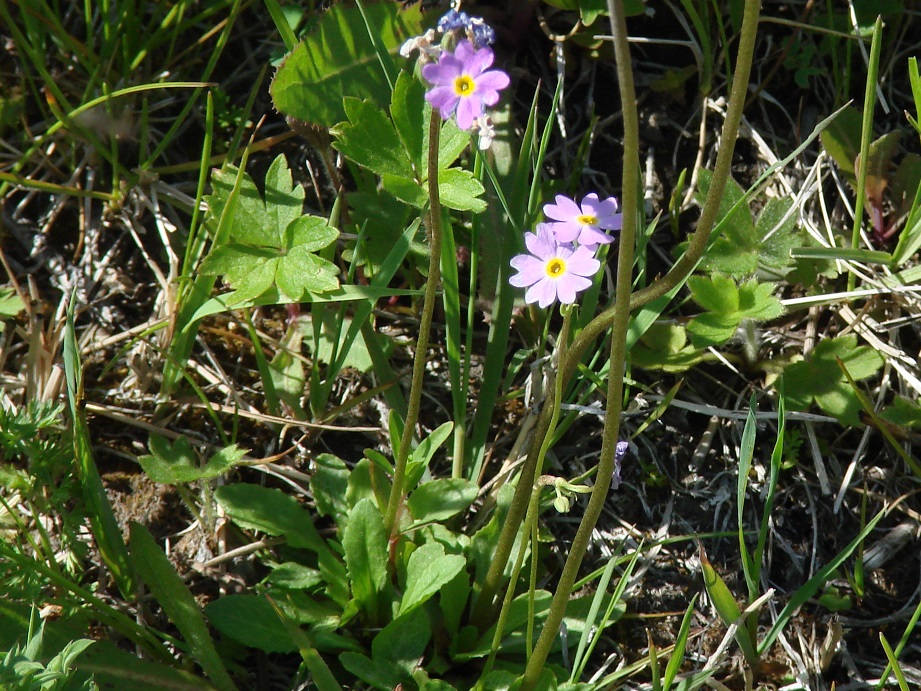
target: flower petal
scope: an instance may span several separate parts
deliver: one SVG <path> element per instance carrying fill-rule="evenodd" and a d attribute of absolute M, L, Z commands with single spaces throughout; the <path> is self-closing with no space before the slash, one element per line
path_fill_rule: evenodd
<path fill-rule="evenodd" d="M 456 115 L 458 127 L 462 130 L 466 130 L 470 129 L 474 121 L 483 114 L 483 107 L 479 98 L 475 95 L 460 98 L 457 107 Z"/>
<path fill-rule="evenodd" d="M 571 199 L 562 195 L 557 195 L 554 204 L 546 204 L 543 208 L 544 213 L 547 217 L 557 221 L 572 221 L 582 213 L 581 208 Z"/>
<path fill-rule="evenodd" d="M 525 295 L 525 301 L 531 304 L 537 302 L 541 308 L 547 308 L 556 298 L 556 288 L 553 281 L 544 279 L 529 288 Z"/>

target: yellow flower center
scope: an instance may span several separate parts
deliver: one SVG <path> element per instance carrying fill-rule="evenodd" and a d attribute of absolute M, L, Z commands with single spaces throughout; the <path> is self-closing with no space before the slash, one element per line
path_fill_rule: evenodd
<path fill-rule="evenodd" d="M 590 226 L 597 225 L 598 221 L 598 217 L 594 215 L 582 214 L 584 215 L 579 215 L 576 219 L 577 222 L 582 225 L 586 225 Z"/>
<path fill-rule="evenodd" d="M 558 278 L 565 273 L 566 268 L 566 264 L 564 260 L 560 258 L 553 258 L 546 263 L 545 268 L 546 275 L 550 278 Z"/>
<path fill-rule="evenodd" d="M 469 75 L 462 75 L 454 80 L 454 89 L 457 96 L 464 97 L 470 96 L 474 92 L 475 86 L 474 80 Z"/>

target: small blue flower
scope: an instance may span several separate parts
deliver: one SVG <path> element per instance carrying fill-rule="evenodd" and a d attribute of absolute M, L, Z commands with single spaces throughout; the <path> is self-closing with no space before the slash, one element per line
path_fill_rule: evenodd
<path fill-rule="evenodd" d="M 470 17 L 464 12 L 452 8 L 443 16 L 439 20 L 437 24 L 438 31 L 444 34 L 456 30 L 466 30 L 470 22 Z"/>
<path fill-rule="evenodd" d="M 476 17 L 470 20 L 468 30 L 472 35 L 474 45 L 479 48 L 489 46 L 495 43 L 496 37 L 495 30 L 480 18 Z"/>
<path fill-rule="evenodd" d="M 612 476 L 611 488 L 617 490 L 621 482 L 621 469 L 622 461 L 626 454 L 629 448 L 629 441 L 618 441 L 616 445 L 614 460 L 614 468 Z"/>
<path fill-rule="evenodd" d="M 463 32 L 471 41 L 475 48 L 482 48 L 490 46 L 495 42 L 495 32 L 481 17 L 471 17 L 465 12 L 453 8 L 440 18 L 437 24 L 437 30 L 443 34 L 454 32 Z"/>

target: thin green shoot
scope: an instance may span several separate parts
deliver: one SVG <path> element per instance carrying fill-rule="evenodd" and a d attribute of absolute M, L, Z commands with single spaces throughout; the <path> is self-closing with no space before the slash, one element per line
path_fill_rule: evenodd
<path fill-rule="evenodd" d="M 264 0 L 265 5 L 283 41 L 288 52 L 292 51 L 297 46 L 297 38 L 293 31 L 283 10 L 277 0 Z"/>
<path fill-rule="evenodd" d="M 853 226 L 851 240 L 851 249 L 858 249 L 860 242 L 860 231 L 863 221 L 863 212 L 866 194 L 866 184 L 870 146 L 873 134 L 872 129 L 874 112 L 876 101 L 876 84 L 878 76 L 879 62 L 882 38 L 882 19 L 878 16 L 874 25 L 865 91 L 859 164 L 857 171 L 857 184 Z M 847 288 L 852 291 L 856 286 L 856 274 L 850 272 L 848 278 Z"/>
<path fill-rule="evenodd" d="M 674 649 L 667 665 L 663 679 L 662 687 L 663 691 L 670 691 L 673 683 L 680 669 L 684 656 L 690 632 L 690 627 L 698 595 L 694 595 L 684 615 L 676 637 Z"/>
<path fill-rule="evenodd" d="M 900 691 L 909 691 L 909 687 L 906 680 L 903 670 L 902 670 L 897 658 L 883 632 L 881 631 L 879 635 L 880 642 L 884 649 L 888 661 L 887 672 L 891 668 L 896 677 Z M 881 681 L 885 681 L 886 675 L 883 675 Z"/>
<path fill-rule="evenodd" d="M 921 616 L 921 602 L 919 602 L 904 630 L 899 642 L 894 651 L 893 658 L 898 659 L 908 642 L 916 627 Z M 881 690 L 885 684 L 891 667 L 891 662 L 880 676 L 880 679 L 876 687 L 877 691 Z"/>

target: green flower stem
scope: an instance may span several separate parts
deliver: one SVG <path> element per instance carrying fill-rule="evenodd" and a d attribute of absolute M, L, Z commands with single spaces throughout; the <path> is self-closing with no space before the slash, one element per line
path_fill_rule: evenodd
<path fill-rule="evenodd" d="M 729 175 L 732 156 L 745 101 L 755 42 L 759 4 L 757 0 L 746 0 L 735 78 L 732 84 L 726 118 L 721 135 L 721 142 L 709 190 L 696 231 L 690 236 L 688 249 L 667 274 L 647 287 L 630 295 L 628 312 L 632 312 L 644 305 L 664 295 L 683 282 L 696 266 L 707 247 L 716 219 L 720 201 Z M 538 454 L 534 444 L 522 468 L 515 495 L 497 544 L 495 555 L 472 613 L 471 620 L 481 631 L 486 629 L 493 618 L 493 601 L 501 583 L 503 568 L 511 551 L 528 502 L 529 488 L 533 485 Z M 574 374 L 586 350 L 597 338 L 614 324 L 617 308 L 616 304 L 602 312 L 586 325 L 574 339 L 559 367 L 562 385 L 566 386 Z M 543 440 L 550 426 L 551 411 L 545 408 L 537 421 L 534 440 Z M 629 162 L 625 155 L 625 165 Z"/>
<path fill-rule="evenodd" d="M 471 621 L 481 632 L 487 630 L 495 619 L 493 604 L 503 577 L 504 569 L 514 544 L 515 538 L 524 518 L 537 475 L 542 467 L 546 453 L 549 449 L 558 419 L 562 393 L 565 382 L 561 374 L 561 364 L 566 361 L 569 347 L 568 340 L 574 308 L 562 309 L 564 321 L 561 331 L 555 372 L 553 376 L 553 397 L 550 405 L 543 405 L 527 457 L 518 480 L 513 498 L 496 546 L 496 555 L 489 568 L 480 593 L 472 610 Z"/>
<path fill-rule="evenodd" d="M 427 224 L 430 247 L 430 259 L 419 332 L 414 356 L 413 371 L 408 407 L 395 465 L 393 479 L 384 519 L 385 525 L 391 535 L 395 535 L 398 525 L 398 512 L 405 495 L 405 474 L 420 408 L 427 350 L 440 277 L 441 246 L 442 240 L 442 212 L 439 193 L 438 161 L 441 120 L 440 115 L 430 108 L 429 148 L 427 162 L 429 208 Z"/>
<path fill-rule="evenodd" d="M 623 400 L 624 364 L 626 360 L 626 337 L 632 305 L 630 291 L 638 210 L 639 168 L 639 136 L 637 110 L 631 104 L 636 103 L 625 17 L 622 0 L 608 0 L 624 123 L 623 193 L 623 227 L 620 239 L 616 293 L 612 319 L 612 344 L 602 448 L 593 490 L 561 575 L 544 627 L 527 665 L 521 688 L 526 691 L 534 688 L 559 629 L 581 564 L 610 487 Z M 716 195 L 710 190 L 698 227 L 690 246 L 698 245 L 702 255 L 715 220 L 720 195 L 729 173 L 729 163 L 744 105 L 755 42 L 760 0 L 746 0 L 737 64 L 717 167 L 721 177 L 714 171 L 713 180 L 718 186 Z M 666 277 L 674 274 L 681 264 L 680 281 L 692 270 L 698 261 L 690 257 L 691 247 Z M 645 291 L 665 293 L 671 288 L 662 289 L 663 278 Z"/>

